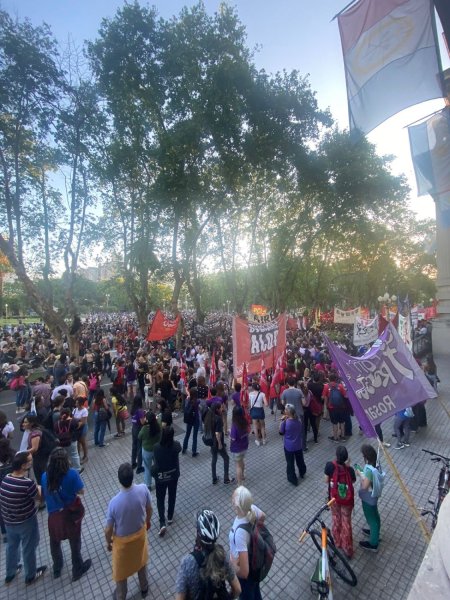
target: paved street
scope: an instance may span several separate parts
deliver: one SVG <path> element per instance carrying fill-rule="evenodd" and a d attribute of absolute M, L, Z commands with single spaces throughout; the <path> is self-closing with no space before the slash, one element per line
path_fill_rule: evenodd
<path fill-rule="evenodd" d="M 283 448 L 274 417 L 267 415 L 269 443 L 264 447 L 256 447 L 252 441 L 247 457 L 247 485 L 254 495 L 256 504 L 267 513 L 267 524 L 274 536 L 278 550 L 271 572 L 262 585 L 263 598 L 271 599 L 295 600 L 313 598 L 308 583 L 318 555 L 310 539 L 300 546 L 297 540 L 299 531 L 325 499 L 326 491 L 323 475 L 325 462 L 334 458 L 335 445 L 327 439 L 330 432 L 330 422 L 322 422 L 319 445 L 309 444 L 310 449 L 305 458 L 308 470 L 304 481 L 296 489 L 286 482 Z M 92 558 L 93 566 L 85 577 L 72 585 L 70 577 L 70 554 L 68 543 L 64 543 L 64 555 L 68 562 L 59 581 L 52 580 L 51 567 L 43 579 L 27 589 L 21 576 L 9 586 L 4 586 L 4 551 L 1 552 L 0 577 L 0 597 L 4 600 L 39 599 L 96 599 L 111 598 L 113 589 L 110 560 L 104 541 L 103 530 L 105 512 L 109 499 L 118 491 L 117 466 L 131 457 L 131 437 L 129 433 L 124 439 L 109 439 L 110 445 L 102 450 L 91 447 L 89 460 L 84 474 L 86 515 L 82 530 L 83 556 Z M 361 528 L 365 523 L 359 499 L 356 503 L 353 519 L 353 527 L 356 552 L 352 565 L 358 577 L 358 587 L 351 588 L 336 581 L 335 598 L 375 600 L 405 600 L 425 550 L 425 543 L 420 530 L 409 510 L 392 473 L 388 471 L 386 486 L 380 505 L 382 524 L 382 541 L 378 555 L 358 549 Z M 196 459 L 188 455 L 181 457 L 181 473 L 174 522 L 163 539 L 159 539 L 156 503 L 149 537 L 150 547 L 150 599 L 173 598 L 175 576 L 181 556 L 191 551 L 195 535 L 195 513 L 200 507 L 209 506 L 217 512 L 222 525 L 221 542 L 228 547 L 228 532 L 234 517 L 230 502 L 232 487 L 221 484 L 212 487 L 209 452 L 199 438 L 199 455 Z M 389 450 L 417 504 L 424 505 L 434 492 L 439 468 L 420 451 L 422 447 L 450 455 L 450 419 L 438 401 L 432 401 L 427 405 L 429 427 L 412 436 L 411 447 L 400 451 Z M 38 551 L 38 564 L 52 565 L 48 544 L 47 515 L 44 510 L 39 516 L 41 539 Z M 441 379 L 439 399 L 450 409 L 450 374 L 443 363 L 437 365 Z M 361 462 L 360 446 L 363 440 L 354 424 L 354 435 L 347 444 L 352 462 Z M 15 418 L 14 409 L 11 392 L 1 392 L 0 406 Z M 129 580 L 129 598 L 140 598 L 137 577 Z M 391 441 L 392 423 L 382 425 L 386 440 Z M 184 426 L 180 416 L 176 421 L 181 442 Z M 219 475 L 222 464 L 219 457 L 218 468 Z"/>

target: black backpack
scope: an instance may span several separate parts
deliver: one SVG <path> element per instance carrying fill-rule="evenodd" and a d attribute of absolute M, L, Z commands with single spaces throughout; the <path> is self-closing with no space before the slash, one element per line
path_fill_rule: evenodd
<path fill-rule="evenodd" d="M 196 411 L 190 400 L 186 400 L 185 402 L 184 409 L 184 423 L 187 424 L 193 425 L 195 421 L 196 415 Z"/>
<path fill-rule="evenodd" d="M 272 536 L 266 526 L 263 523 L 257 522 L 253 525 L 250 523 L 238 525 L 234 533 L 235 536 L 237 529 L 241 528 L 247 531 L 250 535 L 250 540 L 248 545 L 249 579 L 255 581 L 262 582 L 269 572 L 273 562 L 276 551 L 276 546 Z"/>
<path fill-rule="evenodd" d="M 59 446 L 59 441 L 54 433 L 47 429 L 43 429 L 41 439 L 40 445 L 38 451 L 41 456 L 49 456 L 53 449 Z"/>
<path fill-rule="evenodd" d="M 197 550 L 191 553 L 197 563 L 199 570 L 199 592 L 198 596 L 199 600 L 231 600 L 232 596 L 227 590 L 225 580 L 221 579 L 217 584 L 210 578 L 205 578 L 202 573 L 204 564 L 206 559 L 205 554 L 201 551 Z"/>

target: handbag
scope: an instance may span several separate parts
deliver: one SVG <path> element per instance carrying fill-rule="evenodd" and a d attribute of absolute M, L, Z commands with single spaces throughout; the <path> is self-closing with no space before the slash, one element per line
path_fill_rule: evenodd
<path fill-rule="evenodd" d="M 311 391 L 309 391 L 310 398 L 309 407 L 310 411 L 313 416 L 318 416 L 322 414 L 323 412 L 323 405 Z"/>
<path fill-rule="evenodd" d="M 65 511 L 68 519 L 71 523 L 75 525 L 80 524 L 85 514 L 85 509 L 80 497 L 76 496 L 75 500 L 71 503 L 66 505 L 63 510 Z"/>
<path fill-rule="evenodd" d="M 123 407 L 118 409 L 118 415 L 121 420 L 126 420 L 129 418 L 129 414 L 128 410 L 126 406 Z"/>

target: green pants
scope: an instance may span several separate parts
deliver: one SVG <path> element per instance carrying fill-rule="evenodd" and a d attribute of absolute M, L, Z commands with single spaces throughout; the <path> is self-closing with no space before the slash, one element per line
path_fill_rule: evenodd
<path fill-rule="evenodd" d="M 379 513 L 377 505 L 372 505 L 365 503 L 367 502 L 362 501 L 362 506 L 365 517 L 370 529 L 370 544 L 373 546 L 378 546 L 379 542 L 381 522 Z"/>

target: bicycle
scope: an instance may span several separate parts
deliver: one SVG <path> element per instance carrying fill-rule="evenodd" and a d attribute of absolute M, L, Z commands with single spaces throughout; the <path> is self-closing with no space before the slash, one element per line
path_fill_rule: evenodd
<path fill-rule="evenodd" d="M 357 586 L 357 578 L 346 557 L 336 546 L 333 538 L 331 532 L 321 517 L 322 513 L 330 510 L 331 505 L 335 502 L 334 498 L 320 508 L 302 532 L 298 541 L 303 542 L 307 535 L 310 535 L 321 556 L 317 561 L 315 570 L 311 578 L 311 591 L 318 594 L 319 600 L 333 600 L 332 585 L 330 567 L 336 574 L 341 579 L 351 586 Z M 319 523 L 321 527 L 320 531 L 312 526 L 316 523 Z"/>
<path fill-rule="evenodd" d="M 430 499 L 429 503 L 433 505 L 433 509 L 421 509 L 421 516 L 431 515 L 432 519 L 431 526 L 433 530 L 436 526 L 439 512 L 442 503 L 449 491 L 450 460 L 450 458 L 444 456 L 426 449 L 422 449 L 423 452 L 432 455 L 431 461 L 436 462 L 441 462 L 442 466 L 439 473 L 437 489 L 437 495 L 435 500 Z"/>

